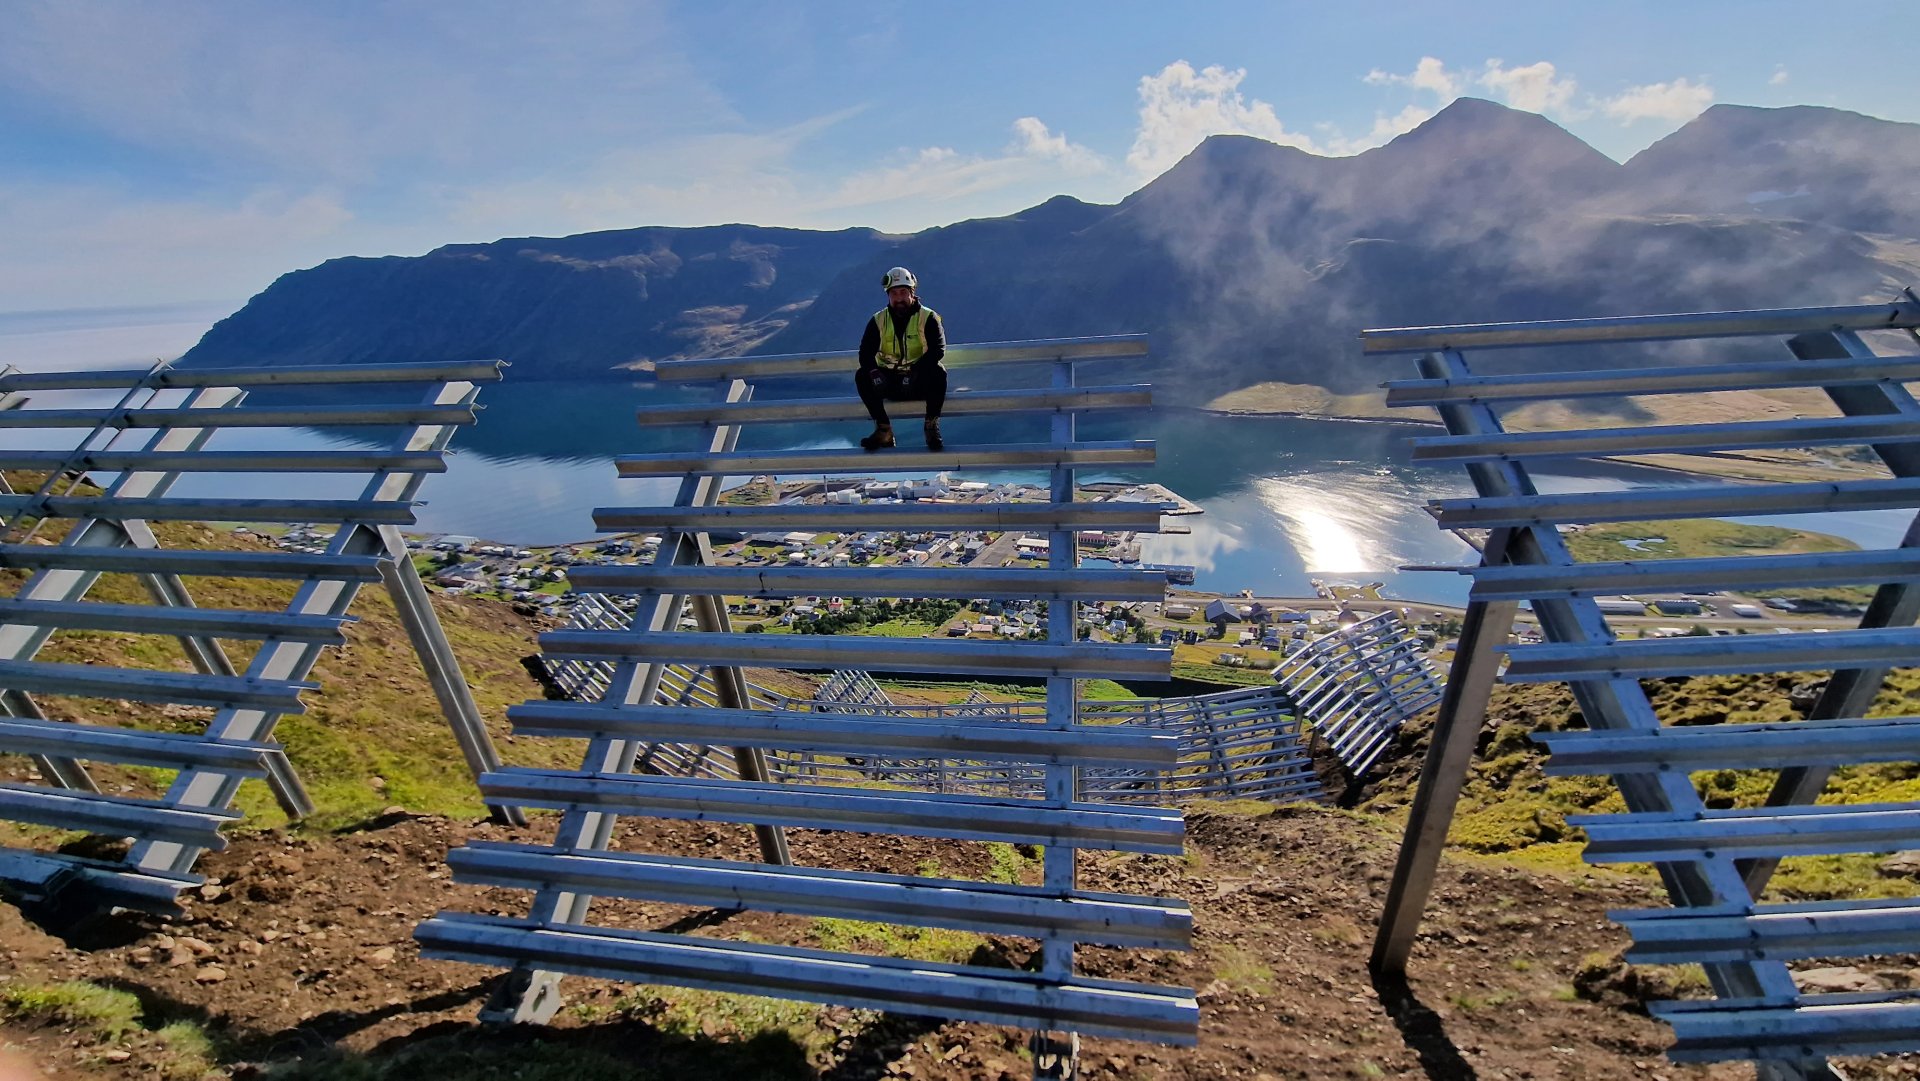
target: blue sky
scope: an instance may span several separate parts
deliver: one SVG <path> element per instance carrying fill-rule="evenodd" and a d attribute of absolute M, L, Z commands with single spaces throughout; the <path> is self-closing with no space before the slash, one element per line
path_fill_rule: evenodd
<path fill-rule="evenodd" d="M 1895 40 L 1860 33 L 1879 6 L 1708 0 L 1656 3 L 915 3 L 453 3 L 0 0 L 0 311 L 242 300 L 284 272 L 342 255 L 416 254 L 445 243 L 634 226 L 743 222 L 825 228 L 861 225 L 901 231 L 1016 210 L 1062 192 L 1109 203 L 1142 185 L 1211 133 L 1236 130 L 1328 154 L 1355 153 L 1408 129 L 1458 95 L 1484 96 L 1549 116 L 1608 155 L 1623 160 L 1715 103 L 1829 105 L 1901 121 L 1920 121 L 1920 76 Z"/>

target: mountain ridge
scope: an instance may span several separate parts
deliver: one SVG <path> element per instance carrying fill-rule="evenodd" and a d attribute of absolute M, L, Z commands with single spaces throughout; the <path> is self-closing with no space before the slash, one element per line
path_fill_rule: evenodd
<path fill-rule="evenodd" d="M 1358 155 L 1330 159 L 1239 134 L 1210 136 L 1173 167 L 1113 205 L 1058 196 L 1004 217 L 972 219 L 900 236 L 867 229 L 817 231 L 756 226 L 650 227 L 444 246 L 417 258 L 340 259 L 284 276 L 209 333 L 181 363 L 313 363 L 496 356 L 519 363 L 519 377 L 590 376 L 671 357 L 852 348 L 863 320 L 882 303 L 875 283 L 887 265 L 912 266 L 956 342 L 1147 332 L 1155 340 L 1156 372 L 1180 371 L 1174 395 L 1197 398 L 1273 379 L 1354 391 L 1396 371 L 1359 357 L 1354 337 L 1360 327 L 1870 301 L 1920 277 L 1920 217 L 1909 227 L 1895 204 L 1920 175 L 1920 127 L 1809 106 L 1780 110 L 1718 106 L 1622 165 L 1546 118 L 1477 99 L 1460 99 L 1414 130 Z M 1749 185 L 1762 182 L 1813 186 L 1805 195 L 1753 201 Z M 1818 180 L 1834 160 L 1847 162 L 1848 186 Z"/>

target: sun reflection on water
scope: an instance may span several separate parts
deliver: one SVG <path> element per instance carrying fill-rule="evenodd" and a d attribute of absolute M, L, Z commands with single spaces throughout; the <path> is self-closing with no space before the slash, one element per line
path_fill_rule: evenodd
<path fill-rule="evenodd" d="M 1405 487 L 1394 477 L 1346 472 L 1313 475 L 1255 478 L 1252 486 L 1263 504 L 1275 515 L 1307 572 L 1336 574 L 1385 572 L 1404 559 L 1392 546 L 1396 521 L 1393 510 L 1407 499 Z"/>

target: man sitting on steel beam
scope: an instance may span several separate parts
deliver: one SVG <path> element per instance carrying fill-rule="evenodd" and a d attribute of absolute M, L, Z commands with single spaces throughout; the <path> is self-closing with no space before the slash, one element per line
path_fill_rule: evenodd
<path fill-rule="evenodd" d="M 867 323 L 859 351 L 859 369 L 856 375 L 856 388 L 876 426 L 873 433 L 859 441 L 868 452 L 896 446 L 884 401 L 925 400 L 924 431 L 927 449 L 937 451 L 944 448 L 938 423 L 947 388 L 947 374 L 941 362 L 944 356 L 944 331 L 939 315 L 919 302 L 915 275 L 905 267 L 893 267 L 882 277 L 889 303 Z"/>

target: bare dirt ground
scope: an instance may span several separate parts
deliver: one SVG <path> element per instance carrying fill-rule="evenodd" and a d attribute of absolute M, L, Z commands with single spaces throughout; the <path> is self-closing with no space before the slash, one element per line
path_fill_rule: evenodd
<path fill-rule="evenodd" d="M 568 1007 L 546 1028 L 483 1029 L 474 1018 L 498 971 L 419 958 L 410 929 L 438 909 L 521 914 L 526 895 L 453 884 L 442 862 L 448 848 L 470 839 L 548 839 L 552 818 L 523 829 L 395 813 L 335 833 L 271 832 L 243 835 L 202 867 L 217 882 L 191 898 L 184 919 L 118 916 L 68 945 L 0 905 L 1 988 L 82 980 L 132 993 L 141 1005 L 141 1025 L 114 1036 L 54 1015 L 16 1015 L 0 1032 L 49 1076 L 85 1078 L 667 1078 L 1028 1078 L 1022 1034 L 1010 1029 L 568 979 Z M 1083 1049 L 1084 1077 L 1105 1079 L 1326 1078 L 1736 1078 L 1752 1076 L 1745 1065 L 1675 1066 L 1661 1056 L 1670 1034 L 1640 1010 L 1639 998 L 1674 991 L 1643 971 L 1630 979 L 1607 958 L 1625 943 L 1605 910 L 1653 903 L 1653 880 L 1625 875 L 1549 874 L 1473 858 L 1447 861 L 1407 987 L 1373 983 L 1364 964 L 1398 835 L 1378 818 L 1311 808 L 1242 806 L 1191 815 L 1187 857 L 1088 856 L 1087 887 L 1189 898 L 1197 916 L 1193 954 L 1081 951 L 1089 975 L 1190 985 L 1200 990 L 1203 1030 L 1195 1049 L 1091 1039 Z M 984 846 L 906 838 L 862 838 L 795 830 L 796 861 L 912 873 L 936 862 L 946 876 L 985 877 Z M 820 945 L 821 921 L 601 901 L 595 923 Z M 620 847 L 747 859 L 754 850 L 746 828 L 687 823 L 630 822 Z M 973 961 L 1024 964 L 1031 942 L 984 939 Z M 201 1055 L 182 1057 L 162 1026 L 185 1019 L 207 1035 Z M 1920 1077 L 1916 1064 L 1884 1058 L 1853 1069 L 1854 1078 Z"/>

